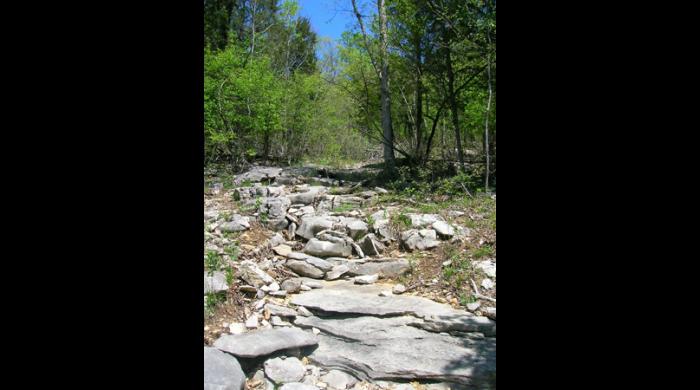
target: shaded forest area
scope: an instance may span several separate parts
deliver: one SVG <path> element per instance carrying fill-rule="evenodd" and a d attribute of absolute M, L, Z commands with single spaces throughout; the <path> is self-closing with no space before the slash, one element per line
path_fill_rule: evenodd
<path fill-rule="evenodd" d="M 353 13 L 355 23 L 338 43 L 317 35 L 308 19 L 299 15 L 299 4 L 292 0 L 205 0 L 204 106 L 205 122 L 205 160 L 208 166 L 219 166 L 237 172 L 256 162 L 280 165 L 297 165 L 312 163 L 337 167 L 362 162 L 378 162 L 388 176 L 410 182 L 434 182 L 436 177 L 451 178 L 449 185 L 456 191 L 480 188 L 496 189 L 496 0 L 336 0 L 337 11 Z"/>

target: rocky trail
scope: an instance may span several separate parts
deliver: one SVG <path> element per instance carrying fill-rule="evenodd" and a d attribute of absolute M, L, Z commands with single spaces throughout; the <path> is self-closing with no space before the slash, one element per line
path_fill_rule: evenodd
<path fill-rule="evenodd" d="M 255 167 L 224 185 L 212 173 L 205 197 L 205 311 L 204 346 L 205 389 L 313 390 L 318 389 L 495 389 L 496 359 L 495 275 L 495 254 L 489 259 L 469 261 L 470 275 L 457 281 L 445 279 L 459 257 L 444 258 L 449 254 L 488 247 L 495 238 L 467 224 L 484 217 L 469 210 L 445 209 L 435 213 L 408 212 L 406 201 L 379 202 L 392 194 L 380 187 L 366 187 L 371 171 L 360 169 L 331 172 L 310 167 L 291 169 Z M 466 288 L 472 291 L 469 303 L 457 295 Z"/>

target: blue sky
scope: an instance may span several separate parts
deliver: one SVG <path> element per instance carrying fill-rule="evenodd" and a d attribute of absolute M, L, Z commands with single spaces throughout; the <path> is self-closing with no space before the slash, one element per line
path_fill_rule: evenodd
<path fill-rule="evenodd" d="M 301 8 L 299 14 L 310 18 L 313 28 L 319 36 L 325 36 L 337 41 L 340 39 L 342 32 L 348 30 L 354 22 L 354 15 L 351 13 L 352 7 L 350 0 L 297 0 Z M 363 3 L 360 0 L 358 4 Z"/>

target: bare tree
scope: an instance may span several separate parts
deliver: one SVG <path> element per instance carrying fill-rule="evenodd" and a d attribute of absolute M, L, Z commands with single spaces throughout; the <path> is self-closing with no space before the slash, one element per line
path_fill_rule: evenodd
<path fill-rule="evenodd" d="M 485 128 L 484 132 L 485 142 L 486 167 L 485 176 L 485 190 L 488 191 L 490 170 L 489 142 L 489 127 L 488 129 L 490 109 L 492 97 L 491 67 L 491 54 L 489 49 L 487 56 L 488 100 L 486 109 Z M 487 31 L 487 37 L 490 47 L 490 36 Z"/>
<path fill-rule="evenodd" d="M 351 0 L 354 12 L 359 24 L 364 38 L 365 46 L 373 66 L 380 79 L 381 122 L 383 133 L 384 155 L 385 169 L 390 172 L 393 172 L 395 168 L 394 141 L 391 113 L 391 100 L 389 86 L 389 62 L 388 55 L 387 22 L 385 0 L 377 0 L 377 4 L 380 28 L 380 38 L 379 69 L 372 52 L 362 18 L 357 6 L 356 0 Z"/>
<path fill-rule="evenodd" d="M 395 166 L 395 160 L 394 151 L 392 147 L 394 140 L 391 113 L 391 100 L 389 86 L 389 67 L 387 37 L 387 20 L 386 15 L 385 0 L 377 0 L 380 25 L 380 47 L 381 69 L 380 89 L 381 97 L 381 109 L 382 127 L 385 141 L 384 146 L 384 159 L 387 171 L 392 172 Z"/>

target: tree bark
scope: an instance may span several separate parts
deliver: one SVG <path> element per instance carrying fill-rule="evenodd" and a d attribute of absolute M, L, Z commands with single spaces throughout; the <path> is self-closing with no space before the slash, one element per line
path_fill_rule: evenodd
<path fill-rule="evenodd" d="M 490 167 L 489 144 L 489 126 L 488 128 L 491 102 L 492 98 L 491 68 L 491 59 L 490 48 L 487 57 L 487 65 L 488 87 L 488 99 L 486 111 L 485 126 L 484 134 L 485 142 L 484 141 L 486 159 L 485 182 L 485 191 L 488 191 L 489 183 Z M 487 38 L 490 46 L 490 37 L 487 31 Z"/>
<path fill-rule="evenodd" d="M 422 161 L 422 153 L 421 149 L 423 136 L 423 119 L 422 102 L 423 92 L 421 68 L 421 56 L 420 37 L 416 36 L 414 41 L 415 47 L 416 84 L 415 93 L 415 113 L 416 142 L 415 157 L 416 161 Z"/>
<path fill-rule="evenodd" d="M 265 132 L 263 142 L 264 140 L 263 149 L 263 156 L 265 160 L 267 160 L 269 155 L 270 149 L 270 134 L 267 132 Z"/>
<path fill-rule="evenodd" d="M 256 31 L 255 19 L 257 11 L 257 4 L 258 6 L 257 0 L 252 1 L 251 23 L 251 29 L 252 33 L 251 40 L 251 46 L 250 55 L 253 56 L 254 54 L 255 47 Z"/>
<path fill-rule="evenodd" d="M 387 30 L 387 22 L 385 0 L 377 0 L 378 10 L 380 25 L 380 42 L 381 70 L 380 74 L 381 119 L 384 138 L 384 155 L 385 167 L 388 172 L 393 172 L 395 168 L 395 158 L 393 146 L 394 139 L 391 114 L 391 100 L 389 86 L 389 68 L 388 53 Z"/>
<path fill-rule="evenodd" d="M 446 38 L 445 55 L 448 77 L 448 91 L 455 135 L 457 147 L 458 156 L 462 172 L 465 171 L 464 159 L 462 150 L 458 110 L 454 85 L 454 76 L 451 57 L 451 49 L 449 45 L 449 38 Z"/>

